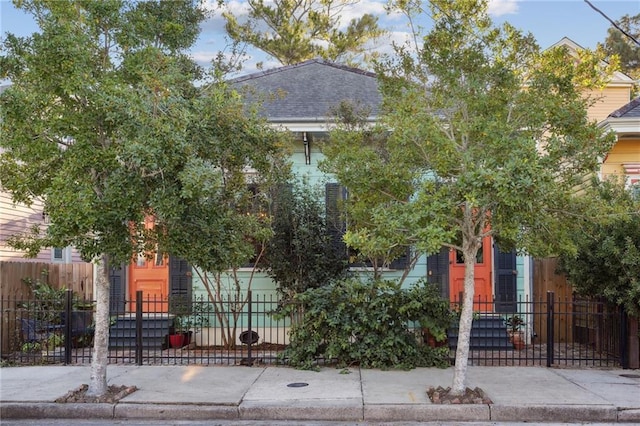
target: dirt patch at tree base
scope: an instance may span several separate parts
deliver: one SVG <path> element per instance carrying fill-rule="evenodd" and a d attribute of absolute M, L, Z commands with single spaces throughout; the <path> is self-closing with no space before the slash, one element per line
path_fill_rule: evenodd
<path fill-rule="evenodd" d="M 112 385 L 108 386 L 106 394 L 97 397 L 87 395 L 88 385 L 84 384 L 78 388 L 69 392 L 63 396 L 54 401 L 58 403 L 114 403 L 136 391 L 138 387 L 132 386 L 120 386 Z"/>
<path fill-rule="evenodd" d="M 477 387 L 473 389 L 467 387 L 464 394 L 460 395 L 454 395 L 450 393 L 451 389 L 450 387 L 446 388 L 440 387 L 435 388 L 431 386 L 427 391 L 427 395 L 433 404 L 492 404 L 491 399 L 485 394 L 483 390 Z"/>

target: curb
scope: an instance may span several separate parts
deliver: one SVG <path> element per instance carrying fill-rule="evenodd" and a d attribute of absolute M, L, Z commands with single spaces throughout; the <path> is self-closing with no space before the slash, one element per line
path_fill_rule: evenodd
<path fill-rule="evenodd" d="M 101 419 L 112 419 L 114 416 L 114 410 L 115 404 L 101 403 L 55 403 L 51 402 L 41 403 L 19 403 L 3 402 L 0 406 L 0 419 L 86 419 L 90 418 Z"/>
<path fill-rule="evenodd" d="M 510 421 L 533 422 L 560 422 L 567 423 L 590 422 L 618 422 L 618 417 L 617 407 L 608 405 L 597 406 L 589 405 L 529 405 L 511 406 L 497 405 L 490 405 L 491 416 L 490 421 Z"/>
<path fill-rule="evenodd" d="M 277 402 L 267 401 L 256 401 L 242 402 L 239 407 L 240 418 L 244 420 L 303 420 L 326 421 L 363 421 L 363 404 L 361 399 L 346 399 L 344 400 L 333 400 L 329 401 L 325 400 L 307 400 L 303 401 L 297 400 Z"/>
<path fill-rule="evenodd" d="M 139 403 L 65 403 L 37 402 L 31 403 L 7 402 L 0 404 L 0 419 L 103 419 L 192 420 L 271 420 L 381 422 L 412 422 L 425 420 L 445 422 L 486 421 L 509 422 L 550 422 L 579 423 L 583 422 L 626 423 L 640 422 L 640 408 L 619 409 L 608 405 L 558 405 L 554 406 L 532 405 L 513 406 L 497 405 L 486 405 L 378 404 L 363 405 L 354 401 L 319 401 L 289 401 L 285 403 L 261 402 L 244 402 L 239 405 L 151 404 Z"/>
<path fill-rule="evenodd" d="M 364 416 L 363 420 L 368 421 L 386 422 L 391 421 L 424 421 L 429 418 L 429 421 L 490 421 L 490 406 L 483 404 L 467 404 L 463 405 L 435 404 L 416 404 L 412 405 L 404 404 L 377 404 L 375 405 L 365 405 L 364 410 Z"/>
<path fill-rule="evenodd" d="M 222 420 L 236 420 L 240 417 L 237 406 L 214 405 L 164 404 L 152 404 L 126 403 L 120 402 L 115 407 L 113 415 L 113 419 L 127 419 L 168 420 L 209 420 L 213 419 Z"/>
<path fill-rule="evenodd" d="M 617 418 L 618 422 L 640 423 L 640 408 L 635 408 L 631 409 L 619 409 Z"/>

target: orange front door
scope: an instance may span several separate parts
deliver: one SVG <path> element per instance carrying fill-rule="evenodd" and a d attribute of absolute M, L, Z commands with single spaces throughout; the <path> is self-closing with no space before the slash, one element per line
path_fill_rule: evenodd
<path fill-rule="evenodd" d="M 485 237 L 476 259 L 475 270 L 475 280 L 474 311 L 485 312 L 489 312 L 493 311 L 492 263 L 491 237 Z M 460 253 L 452 249 L 449 254 L 450 266 L 449 272 L 450 276 L 450 300 L 461 301 L 462 296 L 464 289 L 464 278 L 465 272 L 464 261 Z"/>
<path fill-rule="evenodd" d="M 136 301 L 136 291 L 142 291 L 143 303 L 143 312 L 160 312 L 167 311 L 168 307 L 166 302 L 169 291 L 168 284 L 168 258 L 156 254 L 152 258 L 148 258 L 143 254 L 139 254 L 136 260 L 132 262 L 129 268 L 129 294 L 130 300 Z M 131 305 L 133 311 L 136 305 Z"/>
<path fill-rule="evenodd" d="M 137 292 L 142 290 L 143 312 L 166 312 L 168 308 L 167 300 L 169 292 L 169 267 L 168 256 L 156 253 L 137 253 L 129 267 L 128 284 L 129 300 L 135 301 Z M 144 222 L 145 229 L 153 229 L 155 225 L 155 218 L 151 215 L 147 215 Z M 135 303 L 130 304 L 130 310 L 135 311 Z"/>

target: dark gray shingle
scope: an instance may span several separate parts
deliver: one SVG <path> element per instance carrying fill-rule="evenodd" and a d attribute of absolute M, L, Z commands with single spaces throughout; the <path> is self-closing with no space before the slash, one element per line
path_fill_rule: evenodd
<path fill-rule="evenodd" d="M 627 104 L 615 111 L 610 114 L 609 117 L 614 118 L 640 118 L 640 97 L 638 97 L 633 100 Z"/>
<path fill-rule="evenodd" d="M 331 109 L 346 100 L 367 108 L 370 112 L 369 117 L 377 117 L 381 99 L 375 74 L 361 70 L 318 59 L 313 59 L 294 65 L 286 66 L 237 78 L 229 82 L 239 89 L 248 85 L 263 95 L 274 94 L 264 102 L 262 113 L 271 121 L 324 121 L 329 115 Z"/>

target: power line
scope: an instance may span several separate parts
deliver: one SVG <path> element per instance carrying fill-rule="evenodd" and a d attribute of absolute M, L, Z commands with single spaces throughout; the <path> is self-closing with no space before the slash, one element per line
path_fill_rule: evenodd
<path fill-rule="evenodd" d="M 636 45 L 640 46 L 640 43 L 636 38 L 629 34 L 623 29 L 614 21 L 611 19 L 604 13 L 596 7 L 588 0 L 584 0 L 590 7 L 600 14 L 606 19 L 617 29 L 621 32 L 627 37 L 633 41 Z"/>

